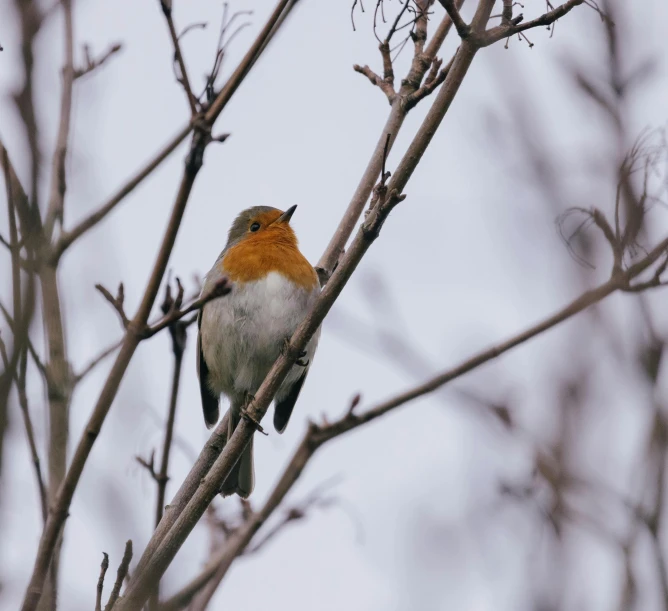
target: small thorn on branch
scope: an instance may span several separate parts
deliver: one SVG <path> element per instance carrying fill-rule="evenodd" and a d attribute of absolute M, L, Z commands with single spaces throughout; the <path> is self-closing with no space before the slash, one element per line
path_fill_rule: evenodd
<path fill-rule="evenodd" d="M 130 322 L 125 313 L 123 305 L 124 303 L 124 284 L 120 282 L 116 298 L 101 284 L 96 284 L 95 287 L 116 310 L 121 320 L 123 327 L 127 329 Z"/>

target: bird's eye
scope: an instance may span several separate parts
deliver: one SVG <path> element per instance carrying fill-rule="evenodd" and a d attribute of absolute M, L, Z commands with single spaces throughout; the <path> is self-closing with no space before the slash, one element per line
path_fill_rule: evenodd
<path fill-rule="evenodd" d="M 251 224 L 250 229 L 251 232 L 255 232 L 258 231 L 261 225 L 257 222 L 255 222 Z"/>

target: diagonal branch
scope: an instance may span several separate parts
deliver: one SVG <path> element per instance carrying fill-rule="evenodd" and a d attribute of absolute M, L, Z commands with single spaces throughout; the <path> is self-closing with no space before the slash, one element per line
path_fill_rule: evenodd
<path fill-rule="evenodd" d="M 160 0 L 162 11 L 166 19 L 174 49 L 174 60 L 178 65 L 180 73 L 177 76 L 178 82 L 182 85 L 187 97 L 191 112 L 193 117 L 197 115 L 198 111 L 195 97 L 192 91 L 179 40 L 174 23 L 172 15 L 172 0 Z"/>
<path fill-rule="evenodd" d="M 182 513 L 177 518 L 141 571 L 137 570 L 118 611 L 129 611 L 140 607 L 146 600 L 154 584 L 158 581 L 193 528 L 220 489 L 222 483 L 229 474 L 264 416 L 273 397 L 309 340 L 318 328 L 362 258 L 376 238 L 389 213 L 403 198 L 401 191 L 408 181 L 447 110 L 468 69 L 477 49 L 472 43 L 464 41 L 451 70 L 432 107 L 387 187 L 381 181 L 382 191 L 354 240 L 308 315 L 296 331 L 283 352 L 272 367 L 246 411 L 247 417 L 242 419 L 209 472 Z M 481 0 L 472 25 L 477 33 L 487 24 L 494 0 Z M 220 424 L 215 433 L 220 434 Z M 384 163 L 384 154 L 380 166 Z"/>
<path fill-rule="evenodd" d="M 395 98 L 385 125 L 379 137 L 368 164 L 337 228 L 316 266 L 320 281 L 323 285 L 328 281 L 344 251 L 347 242 L 352 234 L 380 174 L 387 144 L 390 151 L 409 109 L 403 100 L 414 93 L 420 85 L 425 74 L 434 60 L 451 29 L 452 23 L 450 17 L 446 15 L 439 24 L 434 34 L 424 50 L 416 45 L 410 69 Z M 426 38 L 427 18 L 426 12 L 421 12 L 416 21 L 416 30 L 419 34 L 418 39 L 423 39 L 420 44 L 423 45 Z M 457 0 L 457 5 L 460 9 L 465 0 Z M 387 143 L 386 135 L 390 133 L 390 139 Z"/>
<path fill-rule="evenodd" d="M 89 455 L 119 388 L 121 381 L 141 339 L 135 329 L 144 329 L 161 284 L 186 206 L 195 181 L 203 162 L 204 149 L 210 141 L 210 129 L 219 115 L 277 31 L 279 23 L 283 23 L 287 14 L 296 6 L 296 0 L 280 0 L 269 19 L 197 127 L 185 163 L 180 185 L 155 263 L 138 310 L 126 332 L 121 348 L 103 387 L 72 458 L 71 465 L 51 506 L 51 511 L 41 537 L 32 573 L 23 600 L 22 611 L 34 611 L 41 597 L 47 572 L 73 497 Z M 124 598 L 119 601 L 122 608 L 125 603 Z"/>
<path fill-rule="evenodd" d="M 643 259 L 620 275 L 614 275 L 605 283 L 585 293 L 551 316 L 503 342 L 479 353 L 423 383 L 380 403 L 358 415 L 355 410 L 358 401 L 353 401 L 343 417 L 333 422 L 320 425 L 311 422 L 301 442 L 262 509 L 255 513 L 233 534 L 224 547 L 217 552 L 198 576 L 160 607 L 160 611 L 176 611 L 185 607 L 197 593 L 206 586 L 208 591 L 214 591 L 236 558 L 242 554 L 256 533 L 278 507 L 297 480 L 316 451 L 327 442 L 363 425 L 371 422 L 393 410 L 437 390 L 441 387 L 567 320 L 618 290 L 623 290 L 635 278 L 659 259 L 668 250 L 668 238 L 660 243 Z"/>
<path fill-rule="evenodd" d="M 53 249 L 52 256 L 57 260 L 73 242 L 79 238 L 105 218 L 120 203 L 146 178 L 153 173 L 156 169 L 185 139 L 192 130 L 193 126 L 192 122 L 180 130 L 174 137 L 152 160 L 124 185 L 105 203 L 69 231 L 63 231 Z"/>
<path fill-rule="evenodd" d="M 468 37 L 471 31 L 471 26 L 466 23 L 461 16 L 461 15 L 453 0 L 439 0 L 440 3 L 446 11 L 455 27 L 461 39 L 464 39 Z"/>
<path fill-rule="evenodd" d="M 132 541 L 128 540 L 126 543 L 123 557 L 117 572 L 117 577 L 108 601 L 103 611 L 111 611 L 118 600 L 123 582 L 128 573 L 131 560 L 132 559 L 133 551 Z"/>
<path fill-rule="evenodd" d="M 480 39 L 481 46 L 488 46 L 499 40 L 525 31 L 536 27 L 547 26 L 551 24 L 571 11 L 575 7 L 586 2 L 583 0 L 569 0 L 563 4 L 533 20 L 521 24 L 522 15 L 517 16 L 509 23 L 504 23 L 488 30 L 484 33 Z M 442 2 L 448 0 L 439 0 Z"/>
<path fill-rule="evenodd" d="M 101 55 L 97 58 L 94 58 L 91 54 L 89 45 L 84 44 L 83 49 L 86 64 L 83 67 L 75 69 L 73 78 L 76 80 L 89 74 L 101 67 L 112 57 L 122 49 L 122 45 L 119 43 L 114 43 Z"/>
<path fill-rule="evenodd" d="M 230 294 L 232 288 L 225 276 L 215 283 L 209 291 L 204 295 L 195 300 L 189 305 L 182 309 L 179 303 L 175 303 L 174 307 L 167 311 L 163 317 L 155 323 L 147 326 L 142 333 L 142 337 L 147 338 L 151 337 L 160 331 L 168 327 L 188 314 L 199 310 L 211 300 Z"/>
<path fill-rule="evenodd" d="M 122 340 L 119 340 L 102 351 L 99 355 L 94 358 L 85 366 L 82 369 L 79 373 L 74 375 L 75 384 L 77 384 L 87 375 L 100 363 L 119 348 L 122 344 Z"/>

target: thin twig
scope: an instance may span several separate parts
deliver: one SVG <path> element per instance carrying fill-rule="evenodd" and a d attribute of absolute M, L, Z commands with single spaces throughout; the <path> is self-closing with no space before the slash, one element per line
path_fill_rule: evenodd
<path fill-rule="evenodd" d="M 567 2 L 533 20 L 521 24 L 522 17 L 521 13 L 508 24 L 502 24 L 486 31 L 480 38 L 479 43 L 482 46 L 488 46 L 500 40 L 536 27 L 547 26 L 553 23 L 558 19 L 564 16 L 574 8 L 584 3 L 584 0 L 568 0 Z"/>
<path fill-rule="evenodd" d="M 105 203 L 100 206 L 97 210 L 81 221 L 71 230 L 63 232 L 53 248 L 52 256 L 57 259 L 78 239 L 104 219 L 111 212 L 146 178 L 154 172 L 157 168 L 186 138 L 193 128 L 194 124 L 190 123 L 179 131 L 176 135 L 151 161 L 126 183 Z"/>
<path fill-rule="evenodd" d="M 321 286 L 327 282 L 342 256 L 346 244 L 355 228 L 380 174 L 387 133 L 393 134 L 388 147 L 391 149 L 409 109 L 402 101 L 416 91 L 453 25 L 450 17 L 446 15 L 440 22 L 432 39 L 423 51 L 422 46 L 426 38 L 427 16 L 422 11 L 416 19 L 417 28 L 419 32 L 410 69 L 395 98 L 388 117 L 365 170 L 340 222 L 316 266 Z M 462 7 L 464 0 L 458 0 L 457 6 Z"/>
<path fill-rule="evenodd" d="M 130 323 L 124 309 L 124 286 L 121 281 L 118 288 L 116 298 L 101 284 L 96 284 L 95 287 L 113 307 L 118 314 L 124 329 L 127 329 Z"/>
<path fill-rule="evenodd" d="M 172 15 L 172 0 L 160 0 L 162 11 L 165 17 L 174 49 L 174 60 L 179 66 L 180 73 L 177 77 L 178 82 L 182 85 L 187 97 L 192 116 L 197 115 L 198 111 L 196 103 L 196 99 L 192 91 L 179 40 L 174 23 Z"/>
<path fill-rule="evenodd" d="M 83 48 L 85 60 L 85 66 L 74 70 L 74 80 L 78 79 L 90 74 L 91 73 L 101 67 L 112 57 L 122 49 L 122 45 L 119 43 L 114 43 L 101 55 L 97 58 L 94 58 L 91 54 L 89 45 L 85 44 Z"/>
<path fill-rule="evenodd" d="M 184 308 L 180 309 L 177 304 L 172 310 L 167 312 L 162 318 L 154 323 L 147 326 L 142 332 L 142 337 L 148 338 L 163 330 L 190 313 L 199 310 L 210 301 L 226 295 L 230 293 L 232 289 L 226 277 L 223 277 L 214 284 L 207 294 L 200 297 Z"/>
<path fill-rule="evenodd" d="M 219 490 L 220 486 L 231 470 L 255 431 L 252 421 L 260 422 L 271 399 L 310 338 L 319 326 L 357 265 L 378 235 L 380 228 L 394 206 L 404 198 L 400 192 L 415 168 L 460 85 L 476 51 L 475 47 L 465 42 L 434 104 L 388 187 L 386 198 L 375 206 L 329 281 L 324 287 L 317 302 L 293 336 L 286 349 L 274 364 L 247 410 L 252 420 L 243 419 L 188 504 L 188 511 L 180 514 L 167 534 L 155 535 L 149 545 L 154 552 L 145 552 L 142 562 L 148 555 L 146 564 L 137 570 L 120 608 L 125 611 L 141 606 L 149 595 L 152 585 L 158 581 L 195 524 Z M 474 30 L 479 31 L 485 25 L 491 12 L 493 0 L 482 0 L 473 22 Z M 374 175 L 381 171 L 386 133 L 395 133 L 388 129 L 383 136 L 378 167 Z M 221 434 L 220 425 L 216 429 L 216 435 Z M 438 108 L 434 117 L 434 107 Z"/>
<path fill-rule="evenodd" d="M 73 85 L 75 76 L 74 63 L 74 42 L 72 4 L 72 0 L 61 0 L 60 4 L 63 9 L 65 29 L 64 35 L 65 45 L 65 63 L 62 69 L 62 87 L 59 125 L 53 162 L 49 200 L 44 226 L 45 241 L 50 241 L 55 222 L 62 223 L 64 208 L 64 200 L 66 188 L 66 172 L 65 167 L 71 120 Z"/>
<path fill-rule="evenodd" d="M 210 582 L 210 588 L 214 589 L 226 574 L 235 558 L 241 555 L 255 534 L 280 504 L 300 476 L 309 460 L 323 444 L 347 432 L 372 421 L 420 397 L 433 392 L 456 379 L 567 320 L 625 286 L 657 260 L 668 248 L 668 237 L 658 245 L 634 267 L 624 272 L 622 277 L 613 277 L 605 283 L 585 293 L 553 315 L 507 340 L 471 357 L 454 367 L 409 390 L 376 405 L 357 415 L 354 410 L 359 402 L 354 399 L 344 415 L 339 420 L 322 425 L 311 423 L 301 442 L 263 507 L 235 532 L 222 549 L 212 557 L 203 571 L 178 593 L 163 604 L 160 611 L 175 611 L 187 604 L 197 592 Z"/>
<path fill-rule="evenodd" d="M 172 350 L 174 357 L 173 373 L 168 412 L 165 429 L 159 473 L 154 473 L 154 477 L 157 487 L 157 494 L 155 514 L 155 527 L 157 528 L 162 518 L 165 504 L 166 489 L 169 478 L 169 461 L 172 444 L 177 402 L 182 369 L 183 358 L 186 342 L 188 325 L 186 321 L 178 320 L 171 323 L 168 327 L 172 341 Z M 175 298 L 172 297 L 170 284 L 168 281 L 165 292 L 165 298 L 161 306 L 162 311 L 166 315 L 179 310 L 182 304 L 184 289 L 177 277 L 177 293 Z M 158 605 L 159 588 L 157 588 L 149 601 L 149 609 L 154 610 Z"/>
<path fill-rule="evenodd" d="M 34 611 L 41 597 L 47 572 L 63 525 L 86 462 L 116 395 L 122 379 L 141 339 L 133 330 L 145 326 L 162 281 L 186 206 L 196 178 L 202 165 L 204 151 L 209 141 L 210 129 L 260 55 L 294 6 L 296 0 L 280 0 L 268 21 L 198 125 L 185 162 L 181 181 L 166 231 L 138 310 L 126 333 L 118 355 L 97 400 L 72 458 L 69 469 L 56 497 L 52 503 L 48 519 L 41 536 L 33 569 L 23 600 L 22 611 Z M 146 597 L 154 585 L 151 581 L 146 592 Z M 125 605 L 125 597 L 120 601 L 121 607 Z"/>
<path fill-rule="evenodd" d="M 121 588 L 124 580 L 128 572 L 133 553 L 132 541 L 128 540 L 126 543 L 123 557 L 118 569 L 115 583 L 104 611 L 111 611 L 119 598 Z"/>
<path fill-rule="evenodd" d="M 122 344 L 122 340 L 119 340 L 102 351 L 99 355 L 94 358 L 86 365 L 82 369 L 79 373 L 74 375 L 75 384 L 77 384 L 99 364 L 119 348 Z"/>
<path fill-rule="evenodd" d="M 104 581 L 105 575 L 109 565 L 109 558 L 107 553 L 103 552 L 103 559 L 101 563 L 100 573 L 98 578 L 96 598 L 95 611 L 102 611 L 102 598 L 104 585 Z"/>

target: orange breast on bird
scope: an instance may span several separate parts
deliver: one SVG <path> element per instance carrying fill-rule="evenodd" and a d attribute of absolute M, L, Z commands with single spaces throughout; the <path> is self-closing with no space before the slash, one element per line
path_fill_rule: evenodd
<path fill-rule="evenodd" d="M 250 282 L 259 280 L 272 272 L 277 272 L 303 288 L 308 289 L 314 288 L 318 281 L 316 272 L 298 249 L 294 235 L 286 235 L 281 231 L 268 230 L 252 236 L 231 247 L 223 257 L 221 263 L 221 272 L 228 276 L 232 282 Z"/>

